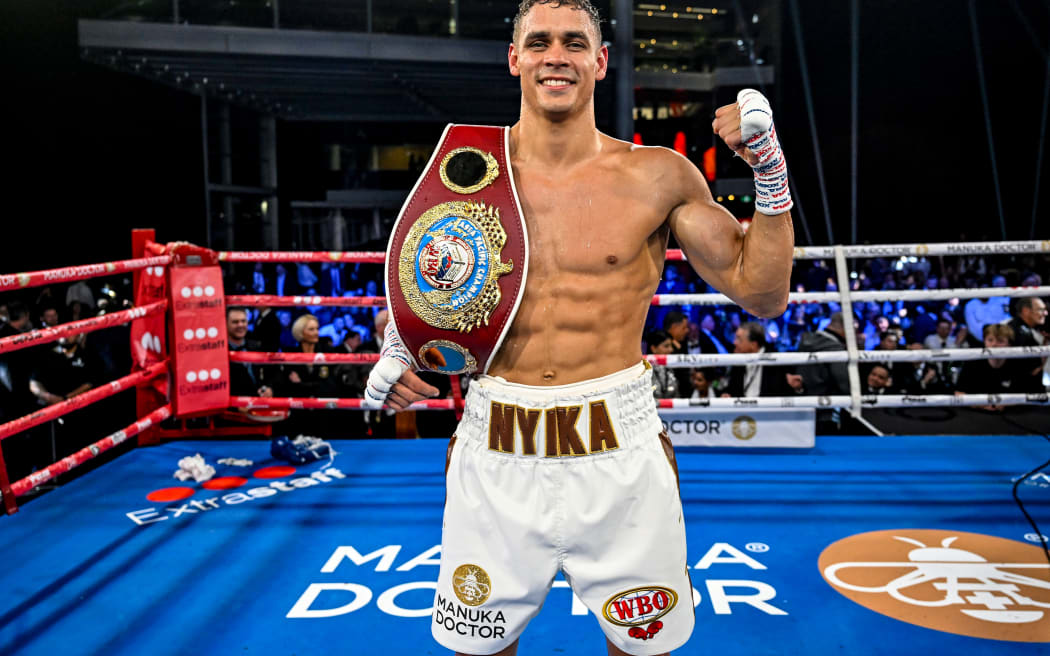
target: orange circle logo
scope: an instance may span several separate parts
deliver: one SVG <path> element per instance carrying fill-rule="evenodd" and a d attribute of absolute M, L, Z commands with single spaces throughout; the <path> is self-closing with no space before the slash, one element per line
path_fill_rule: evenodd
<path fill-rule="evenodd" d="M 868 609 L 904 622 L 940 631 L 973 637 L 1018 642 L 1050 642 L 1050 565 L 1040 547 L 987 535 L 957 531 L 913 529 L 897 529 L 858 534 L 833 543 L 821 553 L 818 563 L 822 576 L 839 593 Z"/>

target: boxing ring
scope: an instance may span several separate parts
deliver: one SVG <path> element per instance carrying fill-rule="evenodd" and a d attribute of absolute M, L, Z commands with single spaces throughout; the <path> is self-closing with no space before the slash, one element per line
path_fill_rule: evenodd
<path fill-rule="evenodd" d="M 225 340 L 225 323 L 207 328 L 179 324 L 177 305 L 196 298 L 213 313 L 226 306 L 385 305 L 385 298 L 223 296 L 214 286 L 168 284 L 162 297 L 143 295 L 133 309 L 0 340 L 0 355 L 121 323 L 131 323 L 136 366 L 132 374 L 0 426 L 0 440 L 124 391 L 136 390 L 139 420 L 48 467 L 12 482 L 0 460 L 0 486 L 8 516 L 0 519 L 0 545 L 8 564 L 0 573 L 0 654 L 160 654 L 213 653 L 278 654 L 444 654 L 429 636 L 444 492 L 444 440 L 331 440 L 336 456 L 294 466 L 270 456 L 267 441 L 222 438 L 278 433 L 280 424 L 243 419 L 234 426 L 198 426 L 216 416 L 315 408 L 360 410 L 360 400 L 218 396 L 221 402 L 201 411 L 200 399 L 228 380 L 228 364 L 199 364 L 185 355 L 213 357 L 216 349 L 189 350 L 188 345 Z M 1045 534 L 1050 526 L 1050 469 L 1050 440 L 1034 433 L 1018 435 L 826 435 L 809 448 L 733 449 L 676 447 L 698 628 L 679 653 L 907 653 L 1030 654 L 1050 641 L 1050 564 L 1038 537 L 1012 500 L 1014 487 Z M 989 404 L 1047 406 L 1046 394 L 862 397 L 856 365 L 864 362 L 1047 356 L 1050 346 L 867 354 L 850 335 L 842 352 L 651 356 L 653 363 L 672 367 L 845 362 L 850 372 L 852 394 L 832 397 L 762 397 L 746 399 L 660 400 L 666 411 L 837 408 L 860 416 L 873 407 L 960 407 Z M 382 261 L 382 253 L 220 253 L 212 263 L 201 250 L 162 247 L 140 231 L 129 261 L 0 277 L 0 291 L 134 271 L 137 289 L 221 262 Z M 1014 252 L 1049 253 L 1048 242 L 796 248 L 796 257 L 835 260 L 840 292 L 792 294 L 791 303 L 836 302 L 848 316 L 852 302 L 880 298 L 907 299 L 909 292 L 851 292 L 845 260 L 852 257 Z M 522 637 L 519 654 L 605 654 L 600 629 L 559 576 L 543 610 Z M 229 362 L 369 365 L 377 355 L 235 352 Z M 19 508 L 16 500 L 42 484 L 134 438 L 140 446 Z M 1050 286 L 917 292 L 927 299 L 1050 295 Z M 180 459 L 198 454 L 216 467 L 215 476 L 201 482 L 172 478 Z M 658 295 L 652 305 L 732 303 L 721 295 Z M 419 410 L 456 410 L 460 398 L 421 402 Z M 470 631 L 471 618 L 450 618 Z"/>

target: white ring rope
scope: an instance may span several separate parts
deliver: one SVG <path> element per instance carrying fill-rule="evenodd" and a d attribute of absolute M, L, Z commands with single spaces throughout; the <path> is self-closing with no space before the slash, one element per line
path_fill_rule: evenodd
<path fill-rule="evenodd" d="M 866 408 L 876 407 L 885 408 L 918 407 L 1004 406 L 1008 405 L 1037 404 L 1047 405 L 1050 401 L 1050 395 L 1043 393 L 1012 393 L 1000 394 L 920 395 L 865 395 L 860 397 L 861 405 Z M 662 399 L 658 401 L 660 409 L 730 408 L 738 410 L 742 408 L 849 408 L 853 402 L 849 395 L 829 396 L 770 397 L 690 399 Z"/>
<path fill-rule="evenodd" d="M 1050 295 L 1050 286 L 1026 287 L 961 288 L 941 290 L 907 290 L 861 291 L 851 292 L 850 299 L 855 302 L 906 301 L 940 300 L 1002 297 L 1017 298 Z M 716 293 L 704 294 L 662 294 L 654 296 L 652 305 L 734 305 L 735 301 L 722 294 Z M 789 294 L 789 304 L 810 303 L 841 303 L 841 294 L 837 292 L 803 292 Z"/>
<path fill-rule="evenodd" d="M 801 365 L 821 363 L 844 363 L 850 361 L 849 353 L 844 349 L 840 351 L 810 352 L 785 352 L 710 354 L 682 354 L 661 356 L 651 355 L 646 357 L 652 363 L 673 368 L 694 368 L 727 365 L 761 364 L 765 366 L 788 365 Z M 857 363 L 937 361 L 942 362 L 967 361 L 991 358 L 1009 359 L 1050 356 L 1050 345 L 1036 346 L 987 348 L 925 349 L 906 349 L 887 351 L 879 350 L 857 351 Z"/>
<path fill-rule="evenodd" d="M 1050 240 L 1021 241 L 915 244 L 865 245 L 843 246 L 844 254 L 847 259 L 864 258 L 895 257 L 953 256 L 966 255 L 992 255 L 1003 254 L 1008 255 L 1050 253 Z M 834 259 L 835 246 L 818 246 L 814 247 L 796 247 L 794 251 L 794 259 Z"/>

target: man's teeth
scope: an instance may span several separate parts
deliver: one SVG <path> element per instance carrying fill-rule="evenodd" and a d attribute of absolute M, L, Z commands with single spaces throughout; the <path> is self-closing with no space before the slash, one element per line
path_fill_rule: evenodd
<path fill-rule="evenodd" d="M 560 87 L 567 86 L 571 84 L 568 80 L 551 80 L 549 79 L 542 82 L 543 86 L 554 87 Z"/>

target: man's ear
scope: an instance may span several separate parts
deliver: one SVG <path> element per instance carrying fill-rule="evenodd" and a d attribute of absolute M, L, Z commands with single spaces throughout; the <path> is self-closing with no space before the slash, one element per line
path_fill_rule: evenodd
<path fill-rule="evenodd" d="M 608 47 L 602 44 L 599 49 L 597 56 L 597 62 L 595 78 L 597 80 L 602 80 L 606 77 L 608 66 Z"/>
<path fill-rule="evenodd" d="M 518 57 L 514 43 L 510 43 L 508 51 L 508 62 L 510 74 L 515 77 L 520 77 L 520 71 L 518 67 Z"/>

